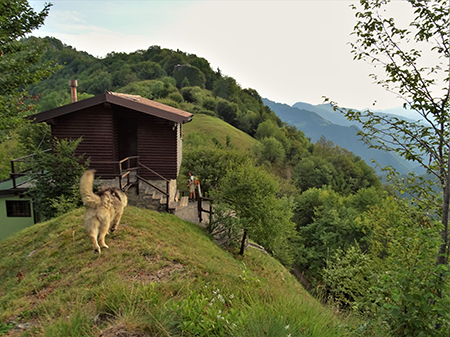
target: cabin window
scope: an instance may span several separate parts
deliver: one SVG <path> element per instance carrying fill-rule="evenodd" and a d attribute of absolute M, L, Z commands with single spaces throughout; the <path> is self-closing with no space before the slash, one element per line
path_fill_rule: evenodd
<path fill-rule="evenodd" d="M 6 203 L 7 217 L 31 217 L 31 205 L 30 201 L 8 201 L 7 199 Z"/>

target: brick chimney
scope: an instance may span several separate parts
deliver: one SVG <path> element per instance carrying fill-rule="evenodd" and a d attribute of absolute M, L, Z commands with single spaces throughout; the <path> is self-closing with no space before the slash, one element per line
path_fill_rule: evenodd
<path fill-rule="evenodd" d="M 71 97 L 72 103 L 77 102 L 77 80 L 69 80 L 69 84 L 71 88 Z"/>

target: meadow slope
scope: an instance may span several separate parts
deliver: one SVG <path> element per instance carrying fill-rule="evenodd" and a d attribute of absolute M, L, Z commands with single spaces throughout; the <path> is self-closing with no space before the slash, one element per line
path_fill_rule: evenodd
<path fill-rule="evenodd" d="M 349 318 L 340 317 L 311 297 L 282 265 L 265 253 L 251 248 L 243 257 L 218 247 L 200 227 L 171 215 L 127 206 L 119 230 L 107 236 L 108 249 L 103 249 L 101 255 L 94 253 L 82 226 L 84 210 L 78 209 L 62 216 L 26 229 L 0 243 L 0 335 L 47 336 L 279 336 L 350 336 L 356 333 L 358 322 Z"/>

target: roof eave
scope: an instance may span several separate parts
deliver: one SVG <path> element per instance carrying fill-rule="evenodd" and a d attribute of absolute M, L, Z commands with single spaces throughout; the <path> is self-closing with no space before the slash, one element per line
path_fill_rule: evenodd
<path fill-rule="evenodd" d="M 193 113 L 189 116 L 182 116 L 178 115 L 153 107 L 143 104 L 138 101 L 134 101 L 122 98 L 118 96 L 111 94 L 106 94 L 106 102 L 117 105 L 147 114 L 164 119 L 178 123 L 185 123 L 192 119 Z"/>
<path fill-rule="evenodd" d="M 26 117 L 34 121 L 35 123 L 44 122 L 50 119 L 59 117 L 80 110 L 94 106 L 106 102 L 106 92 L 80 101 L 75 102 L 59 107 L 49 110 L 33 115 Z"/>
<path fill-rule="evenodd" d="M 178 123 L 186 123 L 192 121 L 193 114 L 186 116 L 177 115 L 160 109 L 143 104 L 137 101 L 136 102 L 108 93 L 103 93 L 87 99 L 56 108 L 26 117 L 35 123 L 44 122 L 70 113 L 95 106 L 106 102 L 137 111 L 164 119 Z"/>

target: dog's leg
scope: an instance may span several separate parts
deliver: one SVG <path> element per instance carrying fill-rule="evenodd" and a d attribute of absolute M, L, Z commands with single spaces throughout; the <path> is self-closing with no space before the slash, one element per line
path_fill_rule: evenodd
<path fill-rule="evenodd" d="M 117 212 L 114 218 L 111 223 L 110 232 L 114 232 L 119 224 L 120 222 L 121 217 L 123 213 L 123 210 L 121 210 L 118 214 Z"/>
<path fill-rule="evenodd" d="M 105 240 L 105 237 L 107 233 L 108 235 L 109 225 L 109 221 L 106 221 L 101 223 L 99 237 L 99 243 L 101 247 L 105 248 L 109 248 L 107 244 L 106 246 Z"/>
<path fill-rule="evenodd" d="M 94 250 L 95 251 L 99 253 L 101 252 L 97 239 L 99 233 L 99 229 L 100 223 L 96 217 L 92 217 L 88 216 L 85 219 L 84 226 L 86 231 L 88 235 L 91 239 Z"/>
<path fill-rule="evenodd" d="M 97 240 L 97 234 L 90 234 L 90 238 L 91 237 L 95 253 L 96 252 L 101 253 L 101 250 Z"/>
<path fill-rule="evenodd" d="M 91 238 L 94 250 L 95 251 L 99 253 L 101 253 L 101 250 L 97 240 L 98 235 L 98 231 L 96 227 L 93 227 L 88 233 L 89 237 Z"/>

